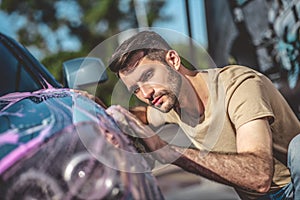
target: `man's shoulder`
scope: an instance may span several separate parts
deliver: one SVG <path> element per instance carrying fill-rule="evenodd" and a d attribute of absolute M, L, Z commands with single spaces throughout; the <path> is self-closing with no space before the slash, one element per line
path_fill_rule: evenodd
<path fill-rule="evenodd" d="M 234 83 L 236 84 L 250 78 L 255 78 L 253 79 L 259 80 L 263 77 L 265 77 L 263 74 L 249 67 L 240 65 L 228 65 L 221 68 L 215 68 L 217 69 L 211 71 L 212 76 L 211 77 L 216 80 L 220 80 L 221 79 L 224 84 L 228 84 L 230 85 Z"/>
<path fill-rule="evenodd" d="M 227 74 L 238 75 L 252 73 L 258 74 L 260 75 L 261 73 L 249 67 L 241 65 L 228 65 L 221 68 L 218 68 L 218 72 L 222 74 Z"/>

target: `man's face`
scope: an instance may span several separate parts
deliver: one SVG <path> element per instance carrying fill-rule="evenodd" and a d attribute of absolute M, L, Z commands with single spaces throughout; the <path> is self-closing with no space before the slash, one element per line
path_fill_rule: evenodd
<path fill-rule="evenodd" d="M 163 112 L 169 112 L 176 104 L 178 100 L 178 96 L 180 91 L 181 82 L 181 78 L 180 74 L 171 67 L 158 61 L 153 61 L 146 58 L 142 58 L 135 69 L 127 73 L 125 71 L 124 73 L 120 72 L 120 77 L 128 89 L 130 93 L 134 93 L 140 100 L 146 103 L 155 107 Z"/>

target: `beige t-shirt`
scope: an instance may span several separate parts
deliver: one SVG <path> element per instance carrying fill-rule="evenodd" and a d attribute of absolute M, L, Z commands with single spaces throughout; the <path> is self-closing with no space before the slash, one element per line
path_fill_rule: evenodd
<path fill-rule="evenodd" d="M 191 127 L 180 120 L 180 116 L 173 110 L 168 113 L 163 113 L 151 107 L 148 108 L 147 114 L 149 123 L 155 126 L 161 125 L 165 123 L 177 123 L 183 130 L 197 148 L 215 152 L 236 153 L 236 130 L 242 125 L 253 120 L 264 117 L 268 117 L 272 133 L 273 140 L 274 168 L 275 169 L 271 189 L 272 191 L 282 187 L 290 182 L 290 173 L 283 161 L 279 157 L 279 152 L 286 156 L 288 145 L 291 139 L 296 135 L 300 133 L 300 123 L 287 103 L 269 79 L 260 73 L 246 67 L 233 65 L 227 67 L 212 69 L 208 69 L 208 77 L 206 81 L 209 91 L 209 96 L 208 105 L 205 111 L 203 121 L 195 127 Z M 256 199 L 259 194 L 254 192 L 242 190 L 237 188 L 239 195 L 243 198 Z"/>

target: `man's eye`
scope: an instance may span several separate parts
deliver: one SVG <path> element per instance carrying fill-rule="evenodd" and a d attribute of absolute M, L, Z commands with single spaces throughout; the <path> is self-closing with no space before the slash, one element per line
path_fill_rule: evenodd
<path fill-rule="evenodd" d="M 138 87 L 134 89 L 133 92 L 135 94 L 137 94 L 140 90 Z"/>
<path fill-rule="evenodd" d="M 148 80 L 152 77 L 153 73 L 152 71 L 148 71 L 145 75 L 144 79 L 147 80 Z"/>
<path fill-rule="evenodd" d="M 148 71 L 142 75 L 141 79 L 140 80 L 140 81 L 145 82 L 149 80 L 151 77 L 152 79 L 153 74 L 153 70 L 149 70 L 151 71 Z"/>

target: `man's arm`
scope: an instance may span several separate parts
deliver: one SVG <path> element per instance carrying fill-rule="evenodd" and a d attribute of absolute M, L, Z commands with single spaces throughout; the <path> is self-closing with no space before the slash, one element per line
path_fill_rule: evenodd
<path fill-rule="evenodd" d="M 272 144 L 271 131 L 267 119 L 260 119 L 249 122 L 241 126 L 237 131 L 237 153 L 230 153 L 204 152 L 197 149 L 188 148 L 188 149 L 168 144 L 157 136 L 151 129 L 143 124 L 124 108 L 119 106 L 108 109 L 111 115 L 122 120 L 127 119 L 132 130 L 141 137 L 152 152 L 156 159 L 165 164 L 170 163 L 174 164 L 188 171 L 222 183 L 243 188 L 252 190 L 263 193 L 268 191 L 271 184 L 273 173 Z M 120 113 L 124 115 L 120 119 Z"/>
<path fill-rule="evenodd" d="M 173 162 L 173 164 L 177 165 L 188 171 L 201 175 L 219 182 L 252 190 L 263 193 L 268 191 L 271 184 L 273 173 L 272 142 L 271 133 L 267 119 L 259 119 L 247 123 L 241 126 L 237 131 L 237 153 L 233 154 L 229 154 L 210 152 L 206 154 L 196 149 L 187 149 L 187 150 L 177 147 L 171 147 L 177 152 L 182 154 L 179 159 Z"/>

